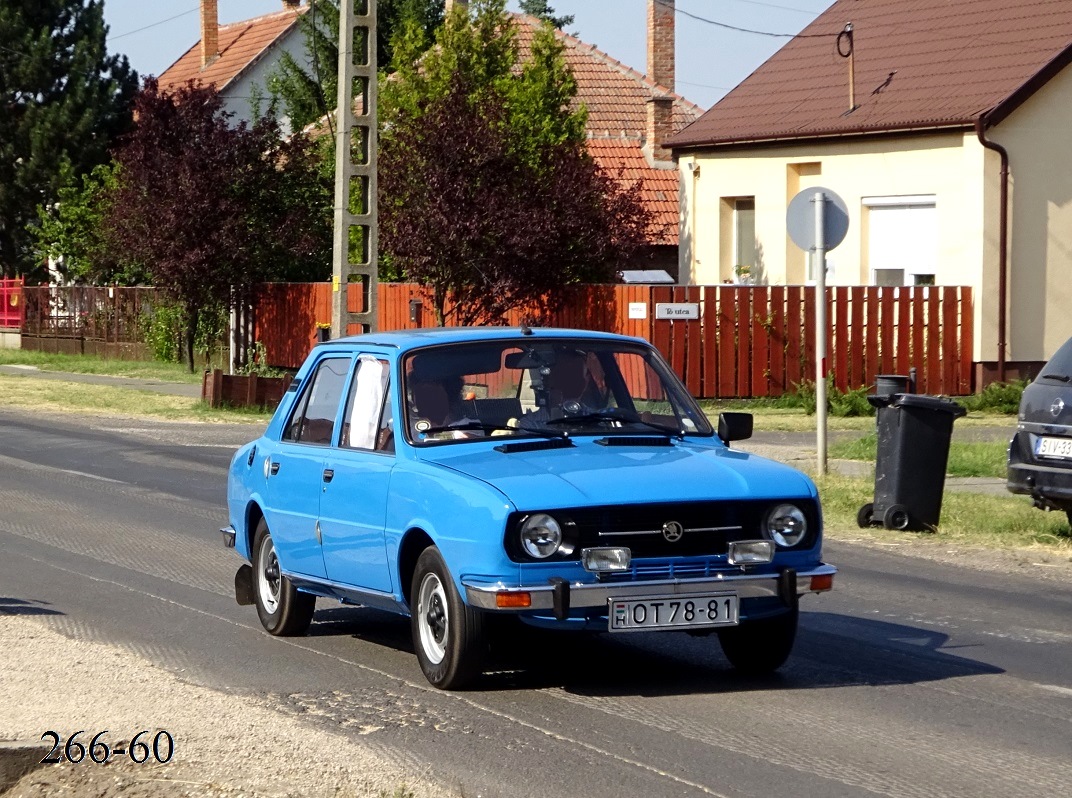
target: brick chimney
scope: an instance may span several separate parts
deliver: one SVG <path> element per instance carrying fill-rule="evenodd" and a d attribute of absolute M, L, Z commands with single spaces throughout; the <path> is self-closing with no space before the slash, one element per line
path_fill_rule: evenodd
<path fill-rule="evenodd" d="M 663 88 L 673 92 L 675 87 L 675 0 L 648 0 L 647 33 L 647 76 Z M 673 98 L 670 94 L 659 92 L 648 99 L 646 106 L 645 150 L 650 160 L 655 164 L 670 164 L 672 160 L 671 151 L 661 145 L 674 134 L 673 119 Z"/>
<path fill-rule="evenodd" d="M 201 36 L 200 44 L 201 68 L 203 69 L 219 55 L 218 36 L 218 0 L 201 0 L 200 6 Z"/>
<path fill-rule="evenodd" d="M 675 0 L 647 0 L 647 76 L 658 84 L 671 91 L 675 91 Z"/>
<path fill-rule="evenodd" d="M 283 0 L 283 6 L 285 10 L 293 10 L 297 8 L 301 5 L 301 0 Z"/>
<path fill-rule="evenodd" d="M 660 93 L 652 95 L 646 102 L 646 111 L 645 152 L 653 163 L 660 162 L 672 165 L 672 151 L 661 145 L 674 134 L 673 119 L 674 104 L 672 95 Z"/>

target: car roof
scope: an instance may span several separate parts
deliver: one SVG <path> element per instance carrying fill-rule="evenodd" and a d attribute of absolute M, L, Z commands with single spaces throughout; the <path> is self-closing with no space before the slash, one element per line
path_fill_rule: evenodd
<path fill-rule="evenodd" d="M 578 338 L 648 344 L 644 339 L 597 331 L 564 328 L 488 327 L 436 327 L 363 334 L 336 339 L 320 344 L 320 347 L 367 345 L 392 348 L 405 351 L 432 345 L 499 340 L 517 339 L 519 343 L 525 341 Z"/>

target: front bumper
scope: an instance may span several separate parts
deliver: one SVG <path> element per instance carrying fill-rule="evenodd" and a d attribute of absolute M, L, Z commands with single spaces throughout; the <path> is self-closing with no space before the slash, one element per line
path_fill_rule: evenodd
<path fill-rule="evenodd" d="M 795 605 L 798 596 L 808 592 L 819 592 L 830 589 L 829 581 L 838 570 L 834 566 L 822 564 L 802 571 L 786 568 L 778 572 L 750 573 L 729 573 L 694 579 L 671 579 L 625 582 L 568 582 L 564 579 L 551 579 L 548 584 L 514 586 L 463 579 L 467 603 L 474 607 L 487 610 L 509 611 L 552 610 L 557 618 L 565 618 L 571 609 L 606 608 L 611 599 L 624 600 L 671 595 L 686 596 L 728 591 L 736 593 L 741 599 L 766 598 L 780 598 L 788 605 Z M 520 606 L 512 599 L 526 593 L 531 597 L 527 606 Z M 816 576 L 827 582 L 827 587 L 814 588 L 811 583 Z"/>
<path fill-rule="evenodd" d="M 234 527 L 229 525 L 219 530 L 226 548 L 235 548 L 236 540 L 236 532 Z"/>

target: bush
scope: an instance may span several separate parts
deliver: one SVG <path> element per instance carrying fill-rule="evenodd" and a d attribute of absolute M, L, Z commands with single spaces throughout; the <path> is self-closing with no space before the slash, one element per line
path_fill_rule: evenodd
<path fill-rule="evenodd" d="M 872 416 L 876 411 L 866 399 L 871 386 L 864 386 L 844 392 L 833 385 L 833 377 L 827 377 L 827 408 L 830 415 L 840 417 Z M 813 415 L 817 409 L 815 386 L 813 381 L 805 380 L 795 386 L 798 404 L 787 404 L 783 406 L 790 407 L 797 406 L 802 407 L 807 415 Z"/>
<path fill-rule="evenodd" d="M 153 306 L 150 313 L 142 318 L 143 338 L 155 360 L 168 363 L 178 363 L 184 360 L 183 336 L 186 328 L 186 315 L 180 304 L 161 303 Z M 209 360 L 223 348 L 229 325 L 228 311 L 224 306 L 202 309 L 195 335 L 195 351 Z"/>
<path fill-rule="evenodd" d="M 986 386 L 981 393 L 964 397 L 959 397 L 957 401 L 969 411 L 987 411 L 1015 415 L 1018 411 L 1023 391 L 1028 383 L 1025 379 L 1003 383 L 992 383 Z"/>

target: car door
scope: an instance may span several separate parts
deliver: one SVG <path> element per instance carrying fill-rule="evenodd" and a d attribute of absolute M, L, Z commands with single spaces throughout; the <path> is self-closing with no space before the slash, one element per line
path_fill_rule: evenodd
<path fill-rule="evenodd" d="M 323 578 L 326 574 L 318 525 L 319 507 L 325 469 L 352 360 L 351 356 L 328 356 L 316 364 L 286 425 L 278 445 L 266 460 L 267 494 L 266 516 L 282 563 L 287 571 Z"/>
<path fill-rule="evenodd" d="M 330 462 L 325 472 L 320 504 L 320 523 L 327 577 L 334 582 L 387 593 L 392 590 L 392 580 L 388 566 L 385 533 L 388 488 L 394 464 L 394 426 L 388 361 L 372 355 L 359 355 L 345 406 L 339 445 L 331 450 Z"/>

